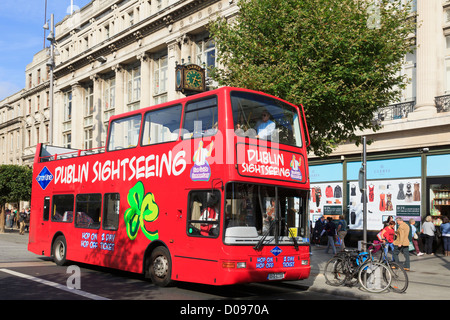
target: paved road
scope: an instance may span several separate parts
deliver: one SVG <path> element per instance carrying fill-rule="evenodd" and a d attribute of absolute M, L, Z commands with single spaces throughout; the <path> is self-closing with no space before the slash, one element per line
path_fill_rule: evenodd
<path fill-rule="evenodd" d="M 391 292 L 375 294 L 369 293 L 357 287 L 333 287 L 326 284 L 322 271 L 327 261 L 333 255 L 324 253 L 324 247 L 313 247 L 311 261 L 312 273 L 310 278 L 302 281 L 265 284 L 258 284 L 231 286 L 220 288 L 208 286 L 187 284 L 180 284 L 175 288 L 158 288 L 147 282 L 143 281 L 139 276 L 94 268 L 83 268 L 83 290 L 87 295 L 78 294 L 76 298 L 70 291 L 58 292 L 59 299 L 87 299 L 106 298 L 110 299 L 181 300 L 240 299 L 246 300 L 265 299 L 275 300 L 320 299 L 332 300 L 337 299 L 394 300 L 404 299 L 409 300 L 450 300 L 450 257 L 445 257 L 441 255 L 433 256 L 411 256 L 411 271 L 408 273 L 410 282 L 407 292 L 402 294 Z M 24 293 L 28 292 L 23 299 L 45 299 L 46 295 L 40 295 L 39 287 L 44 292 L 48 292 L 51 283 L 56 283 L 64 287 L 68 277 L 66 269 L 55 266 L 49 258 L 41 257 L 27 251 L 28 234 L 21 236 L 17 231 L 0 234 L 0 269 L 5 269 L 29 275 L 37 279 L 45 279 L 48 283 L 39 283 L 34 296 L 30 296 L 28 285 L 32 279 L 27 279 L 22 276 L 4 271 L 0 272 L 0 287 L 12 288 L 6 281 L 19 281 L 20 285 L 16 286 Z M 117 282 L 122 289 L 111 288 L 111 282 Z M 51 290 L 65 291 L 61 288 L 53 286 Z M 89 285 L 89 281 L 97 281 L 94 287 Z M 98 287 L 105 288 L 98 291 Z M 123 288 L 130 288 L 128 292 Z M 5 299 L 4 295 L 0 299 Z"/>

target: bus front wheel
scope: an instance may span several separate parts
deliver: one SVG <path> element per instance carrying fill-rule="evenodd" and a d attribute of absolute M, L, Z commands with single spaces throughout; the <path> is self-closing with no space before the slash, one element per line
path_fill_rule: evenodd
<path fill-rule="evenodd" d="M 64 265 L 66 263 L 67 247 L 66 241 L 64 236 L 58 236 L 54 242 L 53 247 L 53 258 L 55 263 L 60 266 Z"/>
<path fill-rule="evenodd" d="M 149 262 L 147 265 L 147 271 L 152 282 L 157 286 L 164 287 L 168 286 L 172 284 L 171 276 L 171 272 L 172 268 L 170 254 L 167 248 L 161 246 L 154 249 L 151 254 Z"/>

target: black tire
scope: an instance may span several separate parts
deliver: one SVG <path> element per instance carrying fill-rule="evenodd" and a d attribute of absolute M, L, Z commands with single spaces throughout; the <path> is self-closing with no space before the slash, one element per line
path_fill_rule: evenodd
<path fill-rule="evenodd" d="M 401 265 L 395 262 L 389 262 L 390 269 L 392 277 L 392 281 L 391 282 L 390 287 L 394 292 L 401 293 L 405 292 L 408 287 L 409 283 L 409 281 L 407 273 Z"/>
<path fill-rule="evenodd" d="M 368 261 L 362 265 L 358 274 L 358 278 L 359 282 L 364 289 L 369 292 L 374 293 L 379 293 L 387 290 L 390 286 L 392 278 L 389 268 L 385 265 L 378 262 Z"/>
<path fill-rule="evenodd" d="M 343 259 L 337 256 L 335 256 L 328 261 L 325 267 L 324 272 L 326 283 L 332 286 L 338 286 L 343 285 L 346 279 L 345 264 L 345 263 Z"/>
<path fill-rule="evenodd" d="M 57 265 L 61 266 L 65 265 L 67 261 L 66 256 L 67 258 L 67 247 L 66 240 L 64 236 L 58 236 L 54 242 L 52 248 L 52 254 L 54 261 Z"/>
<path fill-rule="evenodd" d="M 161 287 L 165 287 L 170 286 L 173 282 L 171 278 L 172 266 L 171 257 L 167 247 L 159 246 L 153 250 L 148 261 L 147 266 L 147 273 L 150 278 L 154 284 Z"/>

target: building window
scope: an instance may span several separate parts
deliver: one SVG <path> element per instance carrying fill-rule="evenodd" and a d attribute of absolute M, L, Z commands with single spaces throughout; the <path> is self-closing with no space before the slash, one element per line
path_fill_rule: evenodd
<path fill-rule="evenodd" d="M 215 68 L 216 64 L 215 42 L 211 39 L 204 39 L 196 42 L 196 56 L 197 64 L 206 68 L 206 76 L 208 76 L 211 71 Z"/>
<path fill-rule="evenodd" d="M 105 111 L 116 108 L 115 107 L 115 78 L 111 78 L 104 81 L 105 86 L 104 87 L 104 95 L 103 99 L 104 103 L 104 109 Z"/>
<path fill-rule="evenodd" d="M 88 150 L 93 148 L 93 130 L 91 129 L 85 129 L 84 132 L 84 149 Z"/>
<path fill-rule="evenodd" d="M 168 56 L 163 56 L 154 60 L 154 104 L 162 103 L 167 101 L 167 94 L 168 72 L 167 74 L 168 68 Z"/>
<path fill-rule="evenodd" d="M 128 70 L 127 79 L 127 100 L 129 111 L 138 109 L 139 108 L 139 104 L 141 88 L 141 73 L 140 66 Z"/>
<path fill-rule="evenodd" d="M 63 135 L 63 144 L 65 148 L 69 148 L 70 150 L 71 146 L 71 133 L 67 133 Z"/>
<path fill-rule="evenodd" d="M 445 48 L 444 58 L 445 68 L 444 67 L 445 77 L 444 81 L 445 85 L 445 93 L 448 94 L 450 93 L 450 35 L 447 35 L 445 38 L 446 47 Z M 449 11 L 450 13 L 450 10 L 448 10 Z"/>
<path fill-rule="evenodd" d="M 94 99 L 93 86 L 91 83 L 89 86 L 85 88 L 85 116 L 90 116 L 93 114 L 94 108 Z"/>
<path fill-rule="evenodd" d="M 64 93 L 64 121 L 69 121 L 71 120 L 72 104 L 72 91 L 67 91 L 69 92 Z"/>

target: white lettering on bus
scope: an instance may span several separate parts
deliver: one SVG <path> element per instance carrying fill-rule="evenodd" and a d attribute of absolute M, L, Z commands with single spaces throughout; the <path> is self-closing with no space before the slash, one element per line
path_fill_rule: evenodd
<path fill-rule="evenodd" d="M 113 160 L 107 160 L 103 162 L 97 161 L 92 165 L 92 172 L 89 170 L 90 166 L 89 162 L 79 165 L 58 166 L 55 170 L 55 184 L 60 184 L 83 183 L 89 181 L 89 173 L 93 174 L 91 181 L 93 183 L 97 181 L 119 180 L 120 179 L 130 181 L 134 179 L 140 179 L 154 177 L 174 176 L 178 176 L 184 172 L 187 165 L 186 158 L 186 152 L 182 150 L 173 155 L 172 150 L 165 154 L 159 155 L 151 154 L 147 156 L 136 157 Z"/>
<path fill-rule="evenodd" d="M 76 166 L 74 165 L 65 166 L 57 167 L 55 170 L 55 184 L 60 183 L 66 183 L 68 184 L 78 182 L 82 183 L 87 181 L 88 179 L 89 165 L 89 161 L 84 164 Z"/>
<path fill-rule="evenodd" d="M 281 165 L 279 164 L 284 165 L 284 158 L 283 154 L 277 153 L 279 152 L 274 153 L 267 151 L 259 151 L 251 149 L 250 148 L 247 152 L 249 162 L 256 161 L 254 162 L 268 165 L 266 164 L 274 164 L 278 166 Z"/>

